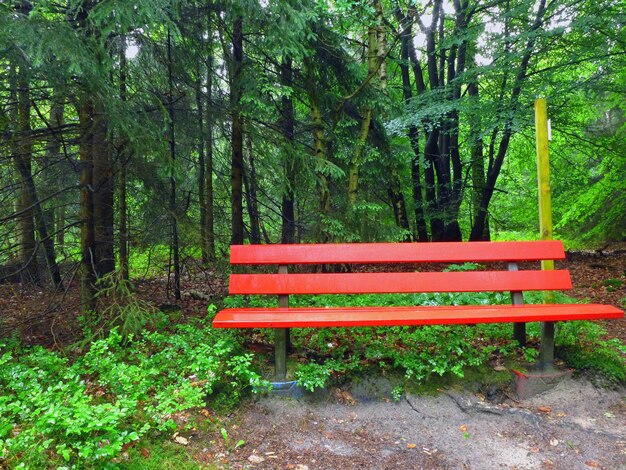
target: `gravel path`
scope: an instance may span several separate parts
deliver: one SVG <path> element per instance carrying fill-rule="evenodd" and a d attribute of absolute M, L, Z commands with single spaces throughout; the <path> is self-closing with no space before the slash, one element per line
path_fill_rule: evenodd
<path fill-rule="evenodd" d="M 567 379 L 552 390 L 520 403 L 508 397 L 497 404 L 488 402 L 484 397 L 467 391 L 443 390 L 435 397 L 406 394 L 399 402 L 365 393 L 363 387 L 353 387 L 350 392 L 335 390 L 322 395 L 291 399 L 267 397 L 242 408 L 234 418 L 236 438 L 245 440 L 245 446 L 227 455 L 219 456 L 228 468 L 281 468 L 301 470 L 355 468 L 382 469 L 587 469 L 591 468 L 626 469 L 626 390 L 615 391 L 597 388 L 585 380 Z"/>

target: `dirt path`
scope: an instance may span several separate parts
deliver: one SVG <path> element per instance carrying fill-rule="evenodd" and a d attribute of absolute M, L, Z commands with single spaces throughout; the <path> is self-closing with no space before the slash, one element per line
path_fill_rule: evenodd
<path fill-rule="evenodd" d="M 443 391 L 436 397 L 405 395 L 399 402 L 360 395 L 356 390 L 347 400 L 345 394 L 330 393 L 320 397 L 306 397 L 298 399 L 264 398 L 243 408 L 234 419 L 233 438 L 246 440 L 245 446 L 233 452 L 212 456 L 229 468 L 290 469 L 301 470 L 355 468 L 380 469 L 587 469 L 591 468 L 626 469 L 626 395 L 624 390 L 616 391 L 597 389 L 587 381 L 568 379 L 550 391 L 523 402 L 516 402 L 508 398 L 498 404 L 489 403 L 482 397 L 468 392 L 452 390 Z"/>

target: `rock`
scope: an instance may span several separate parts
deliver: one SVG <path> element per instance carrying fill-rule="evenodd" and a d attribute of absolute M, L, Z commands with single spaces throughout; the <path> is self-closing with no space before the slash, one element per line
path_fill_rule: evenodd
<path fill-rule="evenodd" d="M 257 464 L 261 463 L 265 461 L 265 458 L 261 456 L 254 454 L 253 454 L 248 457 L 248 461 L 252 463 Z"/>
<path fill-rule="evenodd" d="M 189 444 L 189 440 L 184 437 L 180 436 L 176 436 L 175 439 L 176 442 L 180 444 L 185 446 Z"/>

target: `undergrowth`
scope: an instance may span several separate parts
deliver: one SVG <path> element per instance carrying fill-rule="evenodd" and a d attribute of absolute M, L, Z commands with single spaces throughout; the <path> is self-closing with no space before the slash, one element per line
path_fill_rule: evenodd
<path fill-rule="evenodd" d="M 176 426 L 173 417 L 176 412 L 206 405 L 209 396 L 212 405 L 234 406 L 246 390 L 264 390 L 269 386 L 252 367 L 253 354 L 243 352 L 240 335 L 233 331 L 211 329 L 209 320 L 199 321 L 177 326 L 172 333 L 145 332 L 140 336 L 130 336 L 125 340 L 116 328 L 105 338 L 93 341 L 88 352 L 72 361 L 58 353 L 39 347 L 25 349 L 13 344 L 0 344 L 0 467 L 31 468 L 65 467 L 70 468 L 99 468 L 108 464 L 119 455 L 123 448 L 145 436 L 171 432 Z"/>

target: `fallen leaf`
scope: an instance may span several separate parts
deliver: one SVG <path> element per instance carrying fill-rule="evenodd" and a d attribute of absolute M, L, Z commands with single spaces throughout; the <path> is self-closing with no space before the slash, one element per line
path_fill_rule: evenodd
<path fill-rule="evenodd" d="M 534 453 L 537 453 L 541 450 L 537 447 L 532 447 L 531 446 L 530 451 Z"/>
<path fill-rule="evenodd" d="M 547 459 L 542 462 L 544 466 L 549 467 L 553 467 L 554 465 L 554 464 L 551 460 Z"/>
<path fill-rule="evenodd" d="M 461 425 L 459 428 L 459 430 L 463 432 L 467 432 L 467 425 Z"/>
<path fill-rule="evenodd" d="M 552 411 L 550 407 L 546 406 L 540 406 L 539 408 L 538 406 L 538 411 L 542 412 L 543 413 L 550 413 Z"/>
<path fill-rule="evenodd" d="M 406 447 L 409 449 L 413 449 L 417 447 L 417 445 L 413 443 L 408 443 Z"/>
<path fill-rule="evenodd" d="M 593 460 L 590 460 L 585 462 L 585 465 L 592 468 L 601 468 L 601 465 L 597 462 Z"/>
<path fill-rule="evenodd" d="M 189 441 L 184 437 L 180 436 L 176 436 L 174 441 L 180 444 L 185 446 L 188 445 Z"/>
<path fill-rule="evenodd" d="M 145 458 L 148 459 L 150 457 L 150 453 L 149 449 L 145 448 L 142 448 L 140 451 L 141 455 Z"/>

